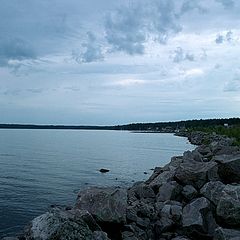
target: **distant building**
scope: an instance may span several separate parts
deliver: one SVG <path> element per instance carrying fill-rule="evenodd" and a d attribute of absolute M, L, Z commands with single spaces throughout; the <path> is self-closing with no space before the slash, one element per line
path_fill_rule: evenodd
<path fill-rule="evenodd" d="M 228 123 L 224 123 L 224 127 L 229 127 L 229 124 Z"/>

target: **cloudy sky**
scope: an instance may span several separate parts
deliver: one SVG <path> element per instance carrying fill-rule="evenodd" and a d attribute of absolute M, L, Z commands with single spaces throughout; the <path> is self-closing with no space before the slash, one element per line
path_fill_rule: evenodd
<path fill-rule="evenodd" d="M 87 0 L 0 0 L 0 123 L 69 124 L 117 124 L 133 122 L 148 122 L 203 118 L 240 117 L 240 1 L 232 0 Z"/>

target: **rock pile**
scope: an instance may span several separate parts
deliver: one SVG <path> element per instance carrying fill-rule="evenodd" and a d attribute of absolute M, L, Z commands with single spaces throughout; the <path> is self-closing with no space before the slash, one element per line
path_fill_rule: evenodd
<path fill-rule="evenodd" d="M 150 178 L 145 182 L 137 182 L 130 189 L 118 188 L 90 188 L 79 193 L 74 208 L 66 210 L 55 208 L 39 217 L 35 218 L 27 228 L 21 239 L 32 240 L 82 239 L 97 240 L 117 239 L 130 240 L 186 240 L 191 239 L 208 240 L 235 240 L 240 239 L 240 148 L 231 145 L 233 140 L 215 135 L 211 136 L 199 133 L 189 135 L 190 142 L 200 145 L 194 150 L 185 152 L 183 156 L 173 157 L 170 163 L 163 167 L 157 167 Z"/>

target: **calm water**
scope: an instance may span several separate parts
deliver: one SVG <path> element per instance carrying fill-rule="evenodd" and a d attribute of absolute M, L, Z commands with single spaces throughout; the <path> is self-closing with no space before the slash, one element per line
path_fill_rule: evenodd
<path fill-rule="evenodd" d="M 13 234 L 19 231 L 34 217 L 46 211 L 51 204 L 73 204 L 79 189 L 92 185 L 125 185 L 135 181 L 146 179 L 151 173 L 150 169 L 159 166 L 166 164 L 173 155 L 181 155 L 185 150 L 195 148 L 184 138 L 176 137 L 171 134 L 156 134 L 136 133 L 117 131 L 95 131 L 43 130 L 9 130 L 1 129 L 0 135 L 0 237 Z M 111 170 L 109 173 L 105 174 L 98 173 L 100 168 L 107 168 Z M 148 175 L 144 175 L 144 171 L 148 171 Z"/>

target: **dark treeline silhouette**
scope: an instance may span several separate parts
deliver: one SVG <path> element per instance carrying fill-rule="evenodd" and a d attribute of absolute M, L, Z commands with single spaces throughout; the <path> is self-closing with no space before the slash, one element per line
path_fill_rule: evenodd
<path fill-rule="evenodd" d="M 136 131 L 141 130 L 139 131 L 152 130 L 156 130 L 166 129 L 166 128 L 175 130 L 178 129 L 184 128 L 188 129 L 192 128 L 218 126 L 226 124 L 230 125 L 228 126 L 235 125 L 240 125 L 240 118 L 231 118 L 227 119 L 210 119 L 202 120 L 204 119 L 196 120 L 177 121 L 175 122 L 166 122 L 146 123 L 136 123 L 124 125 L 115 126 L 114 129 L 119 130 L 129 130 Z"/>
<path fill-rule="evenodd" d="M 236 125 L 240 125 L 240 118 L 229 118 L 227 119 L 209 119 L 191 120 L 171 122 L 167 122 L 145 123 L 133 123 L 124 125 L 108 126 L 79 126 L 57 125 L 43 125 L 21 124 L 0 124 L 0 128 L 23 129 L 59 129 L 80 130 L 118 130 L 141 131 L 163 131 L 161 130 L 168 131 L 182 129 L 200 128 L 204 128 L 216 126 L 222 126 L 227 123 L 229 126 Z"/>

